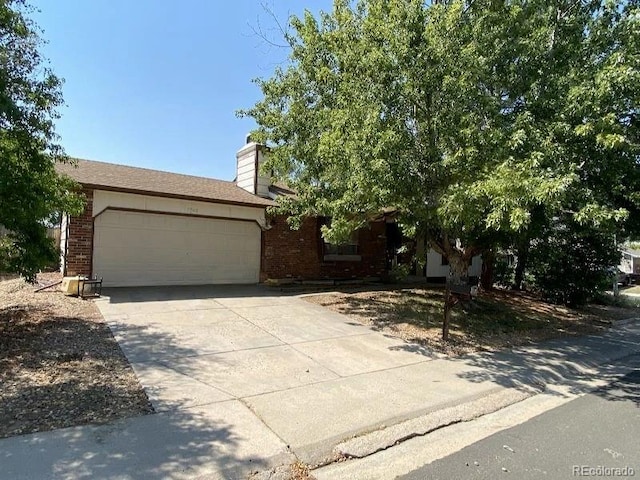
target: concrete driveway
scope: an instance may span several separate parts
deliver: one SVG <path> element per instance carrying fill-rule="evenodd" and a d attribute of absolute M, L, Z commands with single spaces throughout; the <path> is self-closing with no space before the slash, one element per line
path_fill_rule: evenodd
<path fill-rule="evenodd" d="M 260 287 L 220 286 L 180 288 L 113 289 L 98 302 L 98 306 L 146 390 L 156 410 L 162 411 L 256 397 L 361 374 L 427 361 L 432 358 L 406 348 L 405 342 L 384 336 L 337 314 L 295 296 L 288 296 Z"/>
<path fill-rule="evenodd" d="M 302 299 L 260 287 L 208 287 L 110 289 L 96 302 L 146 390 L 157 414 L 125 419 L 106 425 L 82 426 L 0 440 L 1 479 L 64 478 L 146 479 L 169 478 L 241 479 L 251 472 L 299 460 L 312 464 L 322 463 L 338 451 L 356 457 L 386 448 L 403 438 L 496 409 L 522 398 L 509 374 L 498 377 L 487 372 L 487 364 L 473 359 L 439 359 L 422 347 L 383 335 Z"/>
<path fill-rule="evenodd" d="M 409 462 L 415 469 L 415 451 L 405 456 L 385 450 L 403 440 L 454 423 L 465 422 L 533 395 L 530 385 L 547 385 L 555 396 L 591 388 L 594 376 L 613 359 L 638 353 L 640 328 L 630 327 L 609 331 L 606 336 L 564 339 L 511 351 L 472 355 L 456 359 L 435 358 L 421 346 L 390 338 L 296 297 L 255 287 L 111 289 L 97 303 L 155 406 L 157 414 L 124 419 L 104 425 L 87 425 L 0 439 L 0 480 L 37 479 L 246 479 L 249 473 L 300 460 L 314 465 L 339 455 L 358 458 L 382 451 L 390 452 L 371 476 L 354 462 L 341 462 L 326 467 L 319 478 L 393 478 L 383 472 L 387 465 Z"/>
<path fill-rule="evenodd" d="M 357 433 L 419 415 L 438 407 L 461 401 L 496 388 L 486 382 L 467 382 L 461 374 L 466 367 L 446 361 L 425 373 L 425 365 L 436 358 L 421 347 L 382 334 L 298 297 L 256 286 L 205 286 L 199 287 L 112 289 L 97 303 L 158 412 L 189 418 L 197 412 L 198 423 L 206 419 L 234 432 L 236 441 L 221 446 L 230 448 L 239 464 L 261 460 L 270 465 L 293 453 L 304 461 L 317 463 L 328 456 L 334 444 Z"/>

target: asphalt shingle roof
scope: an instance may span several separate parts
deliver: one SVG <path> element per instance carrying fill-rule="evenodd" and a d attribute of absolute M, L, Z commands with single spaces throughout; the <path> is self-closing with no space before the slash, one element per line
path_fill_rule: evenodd
<path fill-rule="evenodd" d="M 66 174 L 84 186 L 102 189 L 204 201 L 246 205 L 265 207 L 275 205 L 274 201 L 254 195 L 242 189 L 233 182 L 135 167 L 89 160 L 77 159 L 76 166 L 69 164 L 57 164 L 56 168 L 59 173 Z"/>

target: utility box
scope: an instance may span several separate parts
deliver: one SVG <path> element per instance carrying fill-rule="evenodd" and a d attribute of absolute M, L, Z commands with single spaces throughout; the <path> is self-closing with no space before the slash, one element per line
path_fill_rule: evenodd
<path fill-rule="evenodd" d="M 64 277 L 62 281 L 61 288 L 62 292 L 66 295 L 78 295 L 83 292 L 84 288 L 84 283 L 87 279 L 87 277 L 81 276 L 75 276 L 73 277 Z"/>

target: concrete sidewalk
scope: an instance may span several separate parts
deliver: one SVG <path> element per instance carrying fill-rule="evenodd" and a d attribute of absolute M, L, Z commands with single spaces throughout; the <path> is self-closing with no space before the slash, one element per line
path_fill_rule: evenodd
<path fill-rule="evenodd" d="M 637 390 L 630 389 L 608 395 L 603 387 L 617 381 L 638 369 L 640 365 L 640 324 L 620 326 L 620 331 L 610 333 L 601 343 L 592 338 L 575 339 L 559 342 L 552 342 L 544 348 L 528 349 L 518 352 L 517 365 L 518 376 L 524 375 L 528 367 L 530 376 L 546 382 L 546 388 L 542 392 L 489 414 L 452 424 L 445 424 L 445 428 L 424 431 L 416 436 L 407 436 L 405 441 L 383 450 L 370 452 L 367 456 L 327 465 L 312 471 L 312 475 L 319 480 L 369 480 L 375 478 L 397 478 L 410 472 L 417 471 L 437 460 L 453 455 L 471 445 L 504 430 L 509 429 L 564 405 L 586 394 L 594 392 L 605 402 L 611 402 L 612 409 L 625 398 L 637 401 Z M 505 366 L 506 355 L 501 355 L 493 371 L 486 372 L 492 375 Z M 374 444 L 377 440 L 375 434 L 359 437 L 360 442 Z M 542 354 L 551 355 L 551 362 L 539 361 Z M 573 356 L 569 352 L 581 351 L 581 355 Z M 486 397 L 473 406 L 479 408 Z M 386 430 L 402 428 L 402 423 Z M 470 473 L 474 466 L 462 468 Z M 559 360 L 561 356 L 566 356 L 566 362 Z M 441 417 L 447 412 L 435 412 Z M 501 372 L 498 379 L 507 373 Z M 407 424 L 416 424 L 416 419 Z"/>
<path fill-rule="evenodd" d="M 245 478 L 250 472 L 263 470 L 298 459 L 311 464 L 327 462 L 342 454 L 367 455 L 426 430 L 487 413 L 519 401 L 550 383 L 563 383 L 576 392 L 588 384 L 595 372 L 606 375 L 608 362 L 640 350 L 640 329 L 631 325 L 599 337 L 572 338 L 511 352 L 475 355 L 453 360 L 443 359 L 416 345 L 385 336 L 295 297 L 287 297 L 262 289 L 202 289 L 165 292 L 154 290 L 116 293 L 99 305 L 159 413 L 101 426 L 78 427 L 0 440 L 0 478 L 106 478 L 110 479 L 157 478 Z"/>

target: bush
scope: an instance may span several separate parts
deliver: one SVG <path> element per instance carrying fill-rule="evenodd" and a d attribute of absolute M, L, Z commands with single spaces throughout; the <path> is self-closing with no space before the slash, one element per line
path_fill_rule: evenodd
<path fill-rule="evenodd" d="M 608 271 L 612 265 L 619 265 L 620 254 L 611 234 L 571 222 L 561 222 L 557 221 L 537 240 L 532 244 L 529 267 L 536 286 L 547 300 L 557 303 L 573 306 L 582 305 L 599 293 L 607 289 L 611 283 L 611 276 Z"/>

